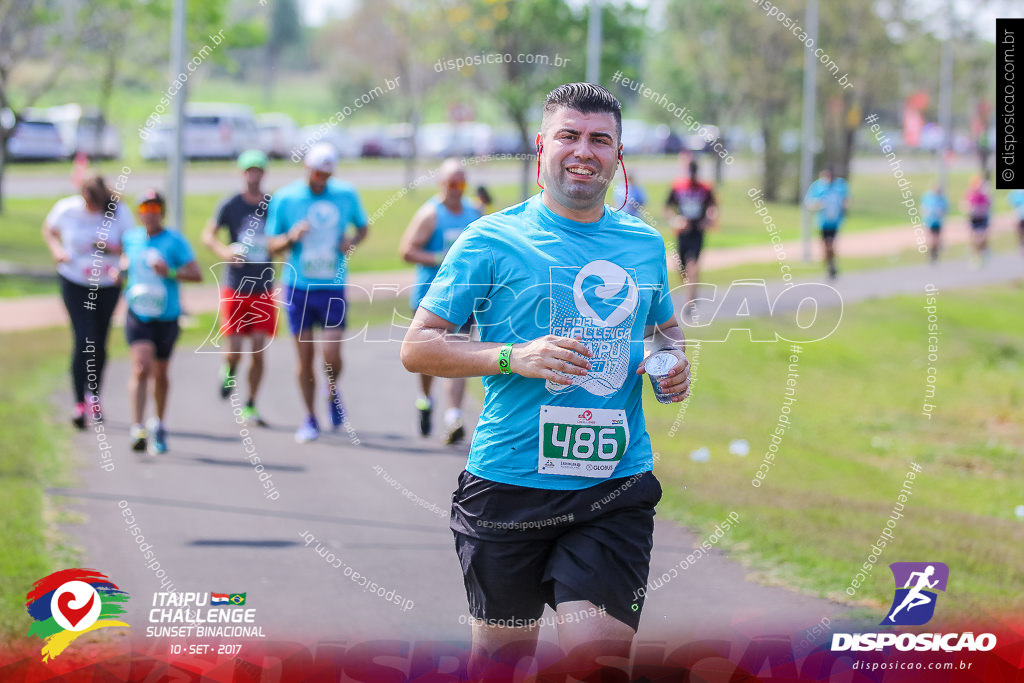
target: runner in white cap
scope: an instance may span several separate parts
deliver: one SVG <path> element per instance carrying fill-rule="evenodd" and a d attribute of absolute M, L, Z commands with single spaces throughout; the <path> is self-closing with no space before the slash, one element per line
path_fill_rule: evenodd
<path fill-rule="evenodd" d="M 338 383 L 342 367 L 341 342 L 346 320 L 345 283 L 349 252 L 366 237 L 368 222 L 364 208 L 353 186 L 331 178 L 338 159 L 337 151 L 329 143 L 316 143 L 303 158 L 308 171 L 307 178 L 295 181 L 277 191 L 272 197 L 265 229 L 270 253 L 289 251 L 282 275 L 289 327 L 296 340 L 299 359 L 298 382 L 308 415 L 295 434 L 296 441 L 303 443 L 319 438 L 320 431 L 314 407 L 316 382 L 313 366 L 315 348 L 321 347 L 327 382 L 328 410 L 333 426 L 338 429 L 346 420 Z M 315 345 L 314 327 L 322 328 L 319 344 Z M 350 224 L 355 227 L 354 235 L 347 232 Z"/>

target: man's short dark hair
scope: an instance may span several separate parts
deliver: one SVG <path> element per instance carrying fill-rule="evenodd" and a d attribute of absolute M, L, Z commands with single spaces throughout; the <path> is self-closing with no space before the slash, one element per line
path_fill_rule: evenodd
<path fill-rule="evenodd" d="M 582 82 L 576 82 L 561 85 L 551 91 L 546 97 L 543 113 L 544 118 L 561 107 L 569 108 L 585 114 L 594 113 L 611 113 L 615 119 L 617 140 L 621 141 L 621 105 L 612 93 L 600 85 Z"/>

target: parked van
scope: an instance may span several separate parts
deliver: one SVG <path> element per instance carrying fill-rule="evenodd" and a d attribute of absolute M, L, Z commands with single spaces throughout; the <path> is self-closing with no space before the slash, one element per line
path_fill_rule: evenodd
<path fill-rule="evenodd" d="M 120 158 L 122 150 L 121 137 L 117 129 L 108 122 L 100 129 L 100 120 L 98 108 L 85 108 L 75 103 L 44 108 L 29 108 L 25 110 L 25 118 L 40 121 L 51 121 L 57 128 L 61 142 L 62 156 L 68 158 L 73 157 L 80 152 L 91 158 L 102 159 L 113 159 Z"/>
<path fill-rule="evenodd" d="M 185 106 L 184 155 L 187 159 L 229 159 L 237 157 L 243 150 L 260 147 L 260 135 L 252 110 L 245 105 L 210 103 L 190 103 Z M 165 116 L 160 119 L 154 127 L 140 132 L 143 142 L 140 149 L 141 156 L 147 160 L 166 159 L 170 151 L 172 129 L 170 117 Z"/>

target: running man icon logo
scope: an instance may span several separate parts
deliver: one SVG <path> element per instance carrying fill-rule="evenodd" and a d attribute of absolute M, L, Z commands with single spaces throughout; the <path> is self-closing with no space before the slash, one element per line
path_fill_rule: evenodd
<path fill-rule="evenodd" d="M 948 566 L 940 562 L 897 562 L 890 565 L 896 586 L 894 598 L 890 609 L 880 625 L 891 626 L 923 625 L 931 619 L 934 613 L 937 597 L 936 591 L 945 591 L 949 574 Z"/>

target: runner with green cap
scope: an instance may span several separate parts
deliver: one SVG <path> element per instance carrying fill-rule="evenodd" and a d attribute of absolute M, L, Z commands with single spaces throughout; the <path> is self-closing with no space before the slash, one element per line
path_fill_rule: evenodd
<path fill-rule="evenodd" d="M 217 383 L 221 398 L 227 398 L 236 386 L 235 376 L 244 352 L 244 339 L 250 339 L 248 389 L 242 417 L 260 426 L 267 426 L 256 409 L 256 397 L 264 372 L 264 350 L 275 333 L 277 324 L 277 308 L 274 295 L 274 268 L 269 256 L 264 226 L 270 197 L 264 193 L 261 186 L 268 160 L 261 150 L 244 151 L 237 160 L 243 179 L 243 191 L 223 200 L 204 228 L 201 240 L 224 264 L 220 301 L 220 329 L 214 344 L 219 347 L 222 339 L 227 339 L 227 350 Z M 228 232 L 228 243 L 221 241 L 217 234 L 222 228 Z"/>

